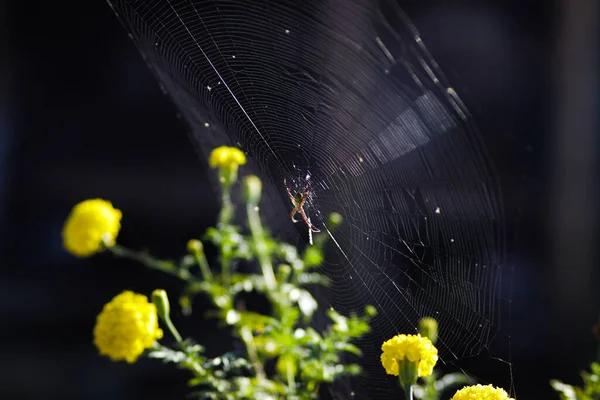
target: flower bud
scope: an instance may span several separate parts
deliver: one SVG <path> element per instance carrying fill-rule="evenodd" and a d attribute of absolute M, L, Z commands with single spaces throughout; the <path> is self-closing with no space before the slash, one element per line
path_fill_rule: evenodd
<path fill-rule="evenodd" d="M 181 296 L 179 299 L 179 304 L 182 310 L 183 315 L 186 316 L 190 316 L 192 312 L 192 305 L 191 300 L 189 296 Z"/>
<path fill-rule="evenodd" d="M 260 200 L 262 187 L 262 182 L 257 176 L 251 175 L 244 178 L 244 195 L 247 202 L 256 205 L 258 204 Z"/>
<path fill-rule="evenodd" d="M 287 281 L 291 274 L 292 270 L 291 266 L 290 266 L 286 264 L 280 264 L 277 271 L 277 279 L 282 282 L 287 282 Z"/>
<path fill-rule="evenodd" d="M 189 240 L 187 244 L 187 248 L 190 253 L 193 253 L 204 250 L 203 249 L 203 244 L 200 240 L 195 239 Z"/>
<path fill-rule="evenodd" d="M 435 344 L 437 340 L 438 336 L 438 322 L 434 318 L 428 317 L 423 317 L 419 322 L 419 332 L 421 336 L 429 338 L 432 343 Z"/>
<path fill-rule="evenodd" d="M 377 309 L 372 305 L 367 305 L 365 308 L 365 312 L 367 316 L 372 317 L 374 317 L 377 313 Z"/>
<path fill-rule="evenodd" d="M 170 321 L 170 306 L 168 297 L 166 291 L 162 289 L 157 289 L 152 292 L 152 301 L 156 307 L 158 316 L 164 321 Z"/>
<path fill-rule="evenodd" d="M 329 214 L 328 221 L 331 228 L 331 229 L 335 229 L 336 228 L 343 222 L 343 218 L 342 215 L 336 212 L 331 212 L 333 213 Z"/>

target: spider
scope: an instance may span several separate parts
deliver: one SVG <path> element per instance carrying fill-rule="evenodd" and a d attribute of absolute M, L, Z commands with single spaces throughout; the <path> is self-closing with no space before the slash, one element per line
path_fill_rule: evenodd
<path fill-rule="evenodd" d="M 288 187 L 286 182 L 286 178 L 284 178 L 284 185 L 286 189 L 288 196 L 292 203 L 294 207 L 290 214 L 291 220 L 295 223 L 301 221 L 294 218 L 297 213 L 301 214 L 302 218 L 312 232 L 320 232 L 320 230 L 313 225 L 309 220 L 303 208 L 305 202 L 310 192 L 308 188 L 309 184 L 307 183 L 305 188 L 304 193 L 298 192 L 294 196 Z"/>

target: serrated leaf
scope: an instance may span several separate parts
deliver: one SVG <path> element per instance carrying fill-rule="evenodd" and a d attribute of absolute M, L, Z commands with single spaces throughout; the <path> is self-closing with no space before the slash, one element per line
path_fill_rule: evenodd
<path fill-rule="evenodd" d="M 184 361 L 188 356 L 183 352 L 170 349 L 163 346 L 162 347 L 155 349 L 150 350 L 148 354 L 149 358 L 161 359 L 165 362 L 180 363 Z"/>
<path fill-rule="evenodd" d="M 550 380 L 550 384 L 554 390 L 560 393 L 561 399 L 566 400 L 578 400 L 574 386 L 569 385 L 557 380 Z"/>

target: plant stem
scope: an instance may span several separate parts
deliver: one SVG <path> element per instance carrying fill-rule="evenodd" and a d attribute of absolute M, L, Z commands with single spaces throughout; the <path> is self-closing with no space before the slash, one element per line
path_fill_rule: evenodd
<path fill-rule="evenodd" d="M 194 251 L 194 257 L 202 273 L 203 277 L 205 281 L 211 282 L 215 279 L 214 278 L 207 260 L 203 250 L 196 250 L 198 251 Z"/>
<path fill-rule="evenodd" d="M 262 365 L 258 359 L 256 348 L 254 344 L 253 337 L 251 330 L 246 326 L 241 326 L 240 332 L 242 339 L 245 343 L 250 360 L 256 371 L 257 377 L 261 379 L 267 378 L 263 369 Z"/>
<path fill-rule="evenodd" d="M 231 199 L 231 186 L 230 181 L 221 177 L 221 187 L 222 191 L 221 204 L 221 209 L 219 217 L 218 227 L 221 229 L 230 224 L 234 211 L 234 206 Z M 221 261 L 221 272 L 222 284 L 226 287 L 230 286 L 231 276 L 231 258 L 229 254 L 231 250 L 223 246 L 222 250 Z M 225 173 L 223 170 L 221 174 Z M 234 178 L 231 182 L 235 181 Z"/>
<path fill-rule="evenodd" d="M 406 385 L 404 388 L 406 400 L 413 400 L 413 385 Z"/>
<path fill-rule="evenodd" d="M 437 377 L 435 372 L 431 375 L 430 375 L 422 377 L 423 381 L 425 384 L 425 390 L 429 397 L 428 400 L 439 400 L 440 393 L 439 392 L 436 387 L 436 379 Z"/>
<path fill-rule="evenodd" d="M 249 201 L 247 204 L 247 212 L 249 224 L 258 258 L 266 284 L 269 290 L 275 289 L 276 285 L 276 280 L 272 264 L 269 256 L 267 252 L 267 246 L 264 237 L 264 233 L 258 211 L 258 206 Z"/>
<path fill-rule="evenodd" d="M 296 390 L 295 383 L 294 374 L 292 369 L 291 362 L 289 359 L 286 363 L 287 381 L 291 394 L 295 394 Z"/>
<path fill-rule="evenodd" d="M 222 191 L 222 205 L 219 217 L 219 227 L 223 228 L 222 227 L 229 224 L 233 216 L 234 208 L 231 198 L 231 185 L 224 183 L 221 185 Z"/>
<path fill-rule="evenodd" d="M 113 244 L 115 245 L 107 247 L 115 256 L 128 258 L 139 262 L 150 268 L 161 271 L 179 278 L 185 281 L 189 281 L 193 280 L 192 274 L 186 269 L 180 268 L 172 262 L 159 260 L 146 253 L 132 250 L 117 244 Z"/>
<path fill-rule="evenodd" d="M 221 264 L 221 282 L 224 287 L 229 287 L 231 283 L 231 274 L 232 264 L 231 266 L 232 258 L 230 254 L 232 250 L 227 247 L 230 247 L 228 244 L 226 248 L 225 246 L 222 247 Z"/>
<path fill-rule="evenodd" d="M 166 323 L 166 324 L 169 330 L 176 340 L 179 345 L 183 348 L 183 341 L 181 336 L 175 327 L 170 318 L 171 317 L 167 317 L 162 320 Z"/>

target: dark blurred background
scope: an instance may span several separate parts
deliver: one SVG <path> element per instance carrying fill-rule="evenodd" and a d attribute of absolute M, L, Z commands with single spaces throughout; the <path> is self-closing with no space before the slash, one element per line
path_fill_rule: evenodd
<path fill-rule="evenodd" d="M 206 163 L 198 157 L 174 106 L 163 93 L 107 3 L 15 1 L 0 5 L 0 231 L 2 276 L 0 280 L 0 399 L 134 399 L 185 398 L 187 373 L 146 359 L 133 366 L 112 362 L 98 355 L 90 337 L 95 320 L 104 303 L 125 288 L 147 293 L 158 286 L 178 292 L 178 281 L 106 255 L 84 260 L 74 259 L 62 250 L 60 233 L 64 219 L 75 202 L 92 197 L 108 198 L 125 213 L 120 241 L 131 248 L 149 248 L 158 257 L 175 258 L 182 254 L 184 243 L 214 222 L 218 204 L 208 184 Z M 480 131 L 490 126 L 503 133 L 500 141 L 489 144 L 508 200 L 509 252 L 514 287 L 512 319 L 504 324 L 512 339 L 509 353 L 496 355 L 510 362 L 516 393 L 520 399 L 557 398 L 547 384 L 551 377 L 579 384 L 578 371 L 595 358 L 597 343 L 589 331 L 599 315 L 596 239 L 598 228 L 597 206 L 598 104 L 599 7 L 596 0 L 556 2 L 516 1 L 475 2 L 455 1 L 408 2 L 405 8 L 438 62 L 474 112 Z M 211 323 L 195 323 L 176 317 L 176 324 L 211 348 L 227 348 Z"/>

